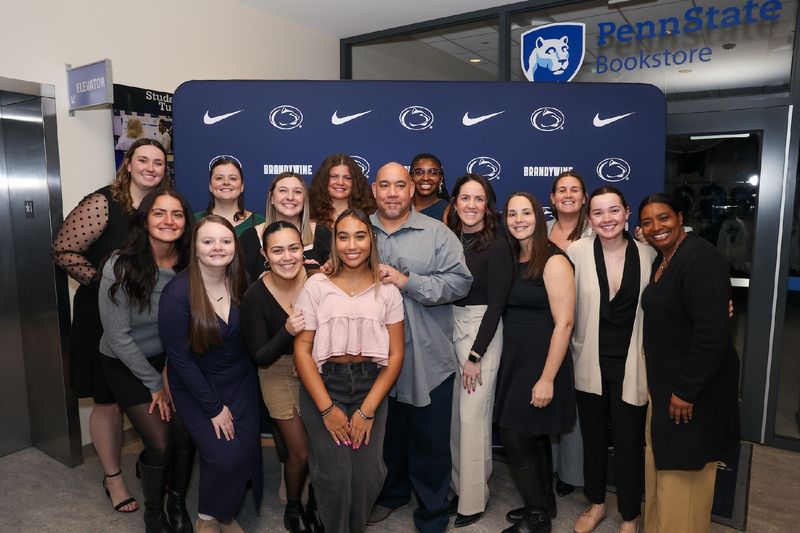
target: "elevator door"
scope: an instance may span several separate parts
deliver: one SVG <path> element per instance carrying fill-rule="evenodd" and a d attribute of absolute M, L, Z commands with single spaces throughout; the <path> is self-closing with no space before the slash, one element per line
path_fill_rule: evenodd
<path fill-rule="evenodd" d="M 764 443 L 766 418 L 765 399 L 768 393 L 768 373 L 772 360 L 771 339 L 775 322 L 775 283 L 779 261 L 779 229 L 781 222 L 781 201 L 784 194 L 788 127 L 791 110 L 788 106 L 748 110 L 669 115 L 668 127 L 665 192 L 674 194 L 685 213 L 685 225 L 713 244 L 728 261 L 733 291 L 735 344 L 741 360 L 740 395 L 743 439 Z"/>
<path fill-rule="evenodd" d="M 65 349 L 69 328 L 68 294 L 65 276 L 56 270 L 50 257 L 50 248 L 54 232 L 62 216 L 54 98 L 41 95 L 4 91 L 0 85 L 0 228 L 4 236 L 0 241 L 0 338 L 0 406 L 0 456 L 32 445 L 69 466 L 82 463 L 77 403 L 68 381 L 68 354 Z M 40 90 L 41 85 L 16 82 L 16 86 L 33 85 L 33 91 Z M 0 84 L 9 81 L 0 78 Z"/>

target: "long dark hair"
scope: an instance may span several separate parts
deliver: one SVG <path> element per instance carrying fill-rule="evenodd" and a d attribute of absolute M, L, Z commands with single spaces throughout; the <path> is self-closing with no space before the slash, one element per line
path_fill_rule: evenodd
<path fill-rule="evenodd" d="M 226 277 L 232 305 L 239 306 L 243 295 L 247 287 L 247 281 L 242 252 L 233 227 L 229 221 L 223 217 L 216 215 L 208 215 L 197 223 L 192 234 L 189 267 L 189 291 L 191 316 L 190 339 L 191 350 L 200 355 L 212 348 L 223 345 L 217 317 L 205 288 L 197 255 L 197 235 L 200 228 L 209 223 L 215 223 L 225 226 L 231 233 L 235 247 L 233 260 L 226 268 Z"/>
<path fill-rule="evenodd" d="M 178 200 L 184 213 L 185 224 L 183 234 L 173 245 L 177 255 L 177 262 L 173 268 L 177 273 L 188 265 L 193 219 L 188 202 L 176 191 L 169 189 L 162 189 L 149 192 L 140 204 L 130 225 L 129 236 L 118 252 L 118 257 L 114 265 L 115 282 L 109 287 L 108 295 L 112 302 L 116 303 L 115 295 L 121 287 L 132 304 L 141 312 L 152 309 L 152 294 L 158 278 L 158 267 L 154 258 L 147 225 L 148 216 L 157 199 L 162 196 L 169 196 Z"/>
<path fill-rule="evenodd" d="M 583 232 L 587 222 L 588 204 L 588 198 L 587 202 L 582 204 L 579 213 L 578 223 L 568 237 L 568 241 L 575 241 L 581 238 Z M 555 195 L 559 182 L 562 178 L 569 177 L 575 178 L 579 181 L 585 200 L 588 194 L 586 185 L 581 176 L 572 170 L 567 170 L 558 175 L 553 182 L 550 194 Z M 551 204 L 551 211 L 553 216 L 557 221 L 558 217 L 557 209 Z"/>
<path fill-rule="evenodd" d="M 416 165 L 419 161 L 427 159 L 433 161 L 438 166 L 441 171 L 441 178 L 439 190 L 437 192 L 437 197 L 442 199 L 449 200 L 450 196 L 446 186 L 445 179 L 444 168 L 439 158 L 435 155 L 431 153 L 420 153 L 413 158 L 409 167 L 409 172 L 412 173 L 414 165 Z"/>
<path fill-rule="evenodd" d="M 331 198 L 328 192 L 329 176 L 331 169 L 336 166 L 343 165 L 347 166 L 351 177 L 351 193 L 347 203 L 349 208 L 362 210 L 368 215 L 374 213 L 376 209 L 376 204 L 368 183 L 359 166 L 351 156 L 344 154 L 334 154 L 325 159 L 313 177 L 309 191 L 310 213 L 311 219 L 332 228 L 334 210 Z"/>
<path fill-rule="evenodd" d="M 160 183 L 156 188 L 157 189 L 166 187 L 169 182 L 166 175 L 166 166 L 167 156 L 166 151 L 159 141 L 151 138 L 141 138 L 134 142 L 125 153 L 124 157 L 116 173 L 115 179 L 110 188 L 112 197 L 116 201 L 122 205 L 129 214 L 135 211 L 130 193 L 131 175 L 127 168 L 132 161 L 133 155 L 138 148 L 145 145 L 154 146 L 162 152 L 164 157 L 164 174 Z"/>
<path fill-rule="evenodd" d="M 220 156 L 212 160 L 209 171 L 209 183 L 212 181 L 214 173 L 214 169 L 221 165 L 230 164 L 234 166 L 239 173 L 242 184 L 244 184 L 244 174 L 240 163 L 236 158 L 228 156 Z M 244 195 L 242 192 L 237 199 L 237 211 L 234 215 L 234 221 L 238 222 L 245 218 L 246 212 L 244 205 Z M 203 216 L 211 215 L 215 206 L 215 197 L 210 192 L 211 198 Z"/>
<path fill-rule="evenodd" d="M 366 226 L 370 241 L 370 253 L 367 262 L 367 266 L 371 273 L 375 285 L 376 293 L 380 285 L 380 257 L 378 251 L 378 246 L 374 228 L 369 218 L 363 211 L 356 209 L 347 209 L 338 216 L 335 222 L 332 230 L 331 257 L 331 273 L 327 276 L 332 277 L 340 273 L 344 268 L 344 264 L 336 250 L 337 229 L 341 221 L 349 217 L 355 218 Z"/>
<path fill-rule="evenodd" d="M 541 202 L 534 196 L 527 192 L 515 192 L 508 197 L 503 212 L 507 215 L 510 200 L 515 197 L 525 197 L 531 204 L 535 221 L 534 229 L 531 238 L 531 258 L 522 272 L 523 279 L 538 278 L 542 276 L 546 264 L 551 255 L 551 248 L 556 247 L 548 239 L 547 227 Z M 514 256 L 515 268 L 520 268 L 518 262 L 522 252 L 520 242 L 507 231 L 506 234 Z"/>
<path fill-rule="evenodd" d="M 498 224 L 498 216 L 496 212 L 496 196 L 491 185 L 485 177 L 479 174 L 473 173 L 468 173 L 458 179 L 455 184 L 451 196 L 450 204 L 446 219 L 447 225 L 455 234 L 460 235 L 462 231 L 462 223 L 456 212 L 455 205 L 458 196 L 463 185 L 471 181 L 475 181 L 481 185 L 486 196 L 486 203 L 483 221 L 483 227 L 478 233 L 477 241 L 474 250 L 479 251 L 485 249 L 491 244 L 496 235 Z"/>

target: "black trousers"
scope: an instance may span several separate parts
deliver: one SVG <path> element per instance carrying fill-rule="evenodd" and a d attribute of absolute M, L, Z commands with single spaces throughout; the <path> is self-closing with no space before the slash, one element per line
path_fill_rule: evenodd
<path fill-rule="evenodd" d="M 424 533 L 443 533 L 448 527 L 448 493 L 451 477 L 450 428 L 454 377 L 450 376 L 430 393 L 431 403 L 424 407 L 417 407 L 389 398 L 384 445 L 384 459 L 388 470 L 385 483 L 376 503 L 382 506 L 394 509 L 409 503 L 412 489 L 420 506 L 414 513 L 414 522 L 417 529 Z"/>
<path fill-rule="evenodd" d="M 597 504 L 604 503 L 607 483 L 608 461 L 608 446 L 613 443 L 614 451 L 614 466 L 618 500 L 618 509 L 624 520 L 632 520 L 640 515 L 644 481 L 644 433 L 646 413 L 646 406 L 634 406 L 622 401 L 622 383 L 602 378 L 602 396 L 576 390 L 576 397 L 584 445 L 584 493 L 591 502 Z M 609 422 L 611 429 L 611 437 L 609 442 Z"/>

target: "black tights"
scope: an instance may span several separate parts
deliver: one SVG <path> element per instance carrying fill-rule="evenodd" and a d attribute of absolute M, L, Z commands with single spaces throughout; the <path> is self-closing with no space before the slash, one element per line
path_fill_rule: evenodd
<path fill-rule="evenodd" d="M 526 508 L 539 509 L 546 507 L 547 481 L 552 479 L 552 467 L 548 460 L 548 453 L 550 449 L 550 440 L 547 434 L 537 435 L 501 428 L 501 438 L 503 446 L 512 466 L 512 475 L 519 491 L 523 498 Z"/>
<path fill-rule="evenodd" d="M 157 466 L 165 465 L 170 461 L 172 450 L 185 450 L 192 449 L 194 445 L 190 435 L 173 411 L 170 423 L 161 419 L 158 408 L 154 409 L 152 414 L 148 414 L 149 403 L 122 408 L 140 437 L 144 445 L 143 460 L 146 465 Z"/>
<path fill-rule="evenodd" d="M 308 471 L 308 448 L 306 432 L 301 419 L 297 412 L 293 410 L 293 418 L 284 420 L 272 419 L 278 433 L 285 446 L 286 454 L 282 459 L 284 463 L 284 478 L 288 500 L 300 500 L 303 487 Z"/>

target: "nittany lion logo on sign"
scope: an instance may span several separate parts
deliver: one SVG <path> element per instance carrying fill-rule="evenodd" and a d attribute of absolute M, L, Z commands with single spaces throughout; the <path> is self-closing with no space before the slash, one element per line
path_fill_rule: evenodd
<path fill-rule="evenodd" d="M 523 72 L 529 81 L 550 82 L 567 82 L 572 80 L 577 74 L 585 56 L 585 23 L 550 23 L 530 30 L 521 35 L 521 63 Z"/>
<path fill-rule="evenodd" d="M 282 130 L 289 130 L 300 127 L 303 121 L 303 114 L 298 108 L 290 105 L 280 105 L 271 110 L 269 114 L 269 122 L 275 127 Z"/>
<path fill-rule="evenodd" d="M 499 179 L 501 171 L 501 165 L 496 159 L 486 156 L 478 156 L 469 161 L 466 167 L 466 172 L 471 173 L 480 174 L 490 181 Z"/>
<path fill-rule="evenodd" d="M 428 109 L 422 106 L 415 105 L 406 108 L 399 114 L 399 120 L 403 127 L 410 130 L 422 130 L 432 128 L 434 120 L 434 114 Z"/>
<path fill-rule="evenodd" d="M 631 168 L 627 161 L 623 159 L 615 157 L 612 157 L 601 160 L 596 169 L 598 177 L 605 181 L 613 183 L 629 179 Z"/>
<path fill-rule="evenodd" d="M 370 170 L 371 169 L 370 164 L 366 159 L 360 156 L 356 155 L 351 155 L 351 158 L 354 160 L 361 170 L 363 175 L 368 178 Z"/>
<path fill-rule="evenodd" d="M 563 129 L 565 121 L 565 116 L 563 112 L 556 108 L 552 107 L 542 107 L 535 110 L 531 116 L 531 124 L 537 129 L 544 132 L 548 132 Z"/>

